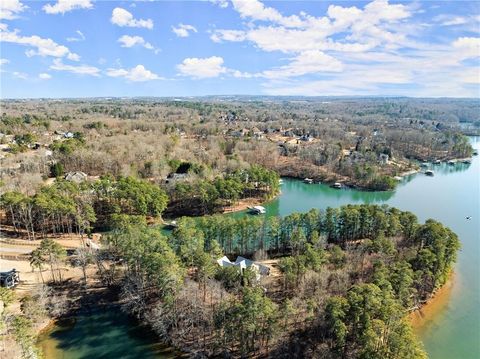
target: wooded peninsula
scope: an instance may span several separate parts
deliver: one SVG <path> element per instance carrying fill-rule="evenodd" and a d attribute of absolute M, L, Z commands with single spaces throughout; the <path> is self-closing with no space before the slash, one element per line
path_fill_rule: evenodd
<path fill-rule="evenodd" d="M 261 98 L 236 96 L 189 99 L 161 99 L 3 100 L 0 124 L 1 162 L 0 206 L 4 243 L 29 243 L 36 248 L 18 260 L 27 260 L 33 272 L 41 275 L 35 289 L 19 295 L 14 287 L 0 288 L 2 340 L 11 347 L 11 357 L 38 358 L 42 355 L 36 344 L 36 324 L 46 318 L 65 318 L 73 315 L 93 290 L 104 294 L 157 336 L 158 340 L 190 357 L 359 358 L 427 358 L 421 344 L 415 336 L 406 315 L 420 308 L 449 279 L 461 243 L 455 233 L 432 218 L 420 224 L 415 214 L 384 205 L 349 205 L 281 216 L 230 215 L 226 212 L 271 200 L 280 194 L 282 176 L 365 190 L 393 191 L 400 176 L 420 170 L 422 161 L 467 161 L 474 153 L 466 135 L 480 132 L 480 101 L 467 99 L 347 98 Z M 72 249 L 63 245 L 65 237 L 78 239 L 80 245 Z M 66 279 L 68 268 L 78 268 L 80 275 Z"/>

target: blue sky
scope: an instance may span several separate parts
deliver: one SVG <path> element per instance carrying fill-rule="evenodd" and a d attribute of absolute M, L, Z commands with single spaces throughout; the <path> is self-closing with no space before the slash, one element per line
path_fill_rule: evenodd
<path fill-rule="evenodd" d="M 480 97 L 480 1 L 431 1 L 401 2 L 382 0 L 363 2 L 337 1 L 273 1 L 243 0 L 179 1 L 106 1 L 80 0 L 36 1 L 0 0 L 0 89 L 2 98 L 126 96 L 190 96 L 227 94 L 325 96 L 329 95 L 447 97 Z"/>

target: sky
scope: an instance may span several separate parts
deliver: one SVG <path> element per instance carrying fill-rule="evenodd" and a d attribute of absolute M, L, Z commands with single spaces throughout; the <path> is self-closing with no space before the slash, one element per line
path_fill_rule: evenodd
<path fill-rule="evenodd" d="M 342 1 L 270 1 L 248 0 L 160 1 L 109 1 L 75 0 L 38 1 L 0 0 L 0 98 L 28 98 L 241 95 L 468 97 L 480 98 L 480 1 L 419 1 L 405 2 L 378 0 L 364 2 Z"/>

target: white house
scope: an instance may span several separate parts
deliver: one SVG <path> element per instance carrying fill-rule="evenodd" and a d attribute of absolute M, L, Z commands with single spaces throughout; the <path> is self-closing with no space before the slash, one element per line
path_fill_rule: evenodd
<path fill-rule="evenodd" d="M 242 273 L 244 269 L 249 268 L 253 269 L 256 274 L 256 280 L 260 280 L 262 276 L 267 276 L 271 272 L 269 267 L 240 256 L 239 255 L 235 261 L 236 262 L 232 262 L 225 256 L 217 260 L 217 263 L 222 267 L 229 267 L 234 266 L 239 268 Z"/>
<path fill-rule="evenodd" d="M 65 175 L 64 179 L 68 181 L 79 183 L 80 183 L 87 180 L 88 176 L 84 172 L 78 171 L 73 171 L 75 172 L 70 172 Z"/>

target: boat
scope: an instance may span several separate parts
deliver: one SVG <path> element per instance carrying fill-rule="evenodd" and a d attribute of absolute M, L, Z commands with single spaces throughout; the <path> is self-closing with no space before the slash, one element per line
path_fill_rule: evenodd
<path fill-rule="evenodd" d="M 336 182 L 331 186 L 336 189 L 341 189 L 343 187 L 341 183 L 337 182 Z"/>
<path fill-rule="evenodd" d="M 470 159 L 465 159 L 467 160 L 463 160 L 462 163 L 467 164 L 471 164 L 472 163 Z"/>
<path fill-rule="evenodd" d="M 434 171 L 432 170 L 428 170 L 424 172 L 426 173 L 425 174 L 428 176 L 434 176 Z"/>
<path fill-rule="evenodd" d="M 421 162 L 421 167 L 428 167 L 429 165 L 429 163 L 427 162 L 423 162 L 422 164 Z"/>
<path fill-rule="evenodd" d="M 395 176 L 394 179 L 398 181 L 402 181 L 402 177 L 398 176 Z"/>
<path fill-rule="evenodd" d="M 472 218 L 471 216 L 467 216 L 466 219 L 469 220 Z"/>
<path fill-rule="evenodd" d="M 474 150 L 473 153 L 474 156 L 477 156 L 478 155 L 478 151 L 476 150 Z"/>
<path fill-rule="evenodd" d="M 313 183 L 313 179 L 309 178 L 305 178 L 303 181 L 304 183 L 311 184 Z"/>
<path fill-rule="evenodd" d="M 173 220 L 173 221 L 165 223 L 164 225 L 164 229 L 172 230 L 178 227 L 178 226 L 177 222 Z"/>
<path fill-rule="evenodd" d="M 266 209 L 262 206 L 255 206 L 251 207 L 248 207 L 250 213 L 253 214 L 257 215 L 260 214 L 264 214 L 266 213 Z"/>
<path fill-rule="evenodd" d="M 280 185 L 283 184 L 283 180 L 281 179 L 279 179 L 279 183 Z"/>
<path fill-rule="evenodd" d="M 441 161 L 437 159 L 437 161 L 436 159 L 433 163 L 436 165 L 442 164 L 441 163 Z"/>
<path fill-rule="evenodd" d="M 451 161 L 448 161 L 448 165 L 454 165 L 457 163 L 453 160 L 449 160 Z"/>

